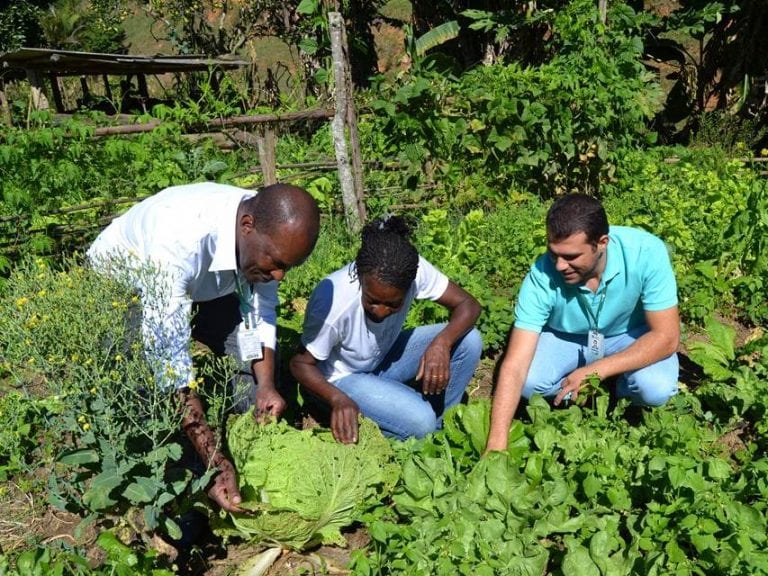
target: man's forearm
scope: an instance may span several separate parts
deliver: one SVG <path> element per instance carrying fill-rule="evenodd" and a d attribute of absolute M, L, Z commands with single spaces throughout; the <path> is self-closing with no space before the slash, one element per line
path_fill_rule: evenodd
<path fill-rule="evenodd" d="M 182 429 L 186 434 L 195 449 L 207 467 L 216 467 L 225 458 L 219 449 L 219 444 L 213 432 L 207 423 L 201 401 L 194 391 L 180 391 L 182 399 L 182 408 L 184 412 L 182 419 Z"/>
<path fill-rule="evenodd" d="M 486 450 L 506 450 L 510 425 L 520 403 L 522 387 L 513 374 L 506 373 L 503 365 L 492 401 L 491 420 L 489 434 Z"/>
<path fill-rule="evenodd" d="M 275 354 L 274 350 L 265 346 L 263 349 L 263 355 L 261 359 L 252 363 L 252 372 L 258 386 L 263 389 L 268 388 L 275 389 Z"/>

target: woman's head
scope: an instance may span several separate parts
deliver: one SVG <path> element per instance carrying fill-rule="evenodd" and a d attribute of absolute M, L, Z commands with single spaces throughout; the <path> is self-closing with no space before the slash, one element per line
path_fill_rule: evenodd
<path fill-rule="evenodd" d="M 403 218 L 392 216 L 375 220 L 366 225 L 362 232 L 362 242 L 355 261 L 355 270 L 361 285 L 363 306 L 367 315 L 371 320 L 379 322 L 402 307 L 404 295 L 416 277 L 419 256 L 417 251 L 410 241 L 410 230 Z"/>

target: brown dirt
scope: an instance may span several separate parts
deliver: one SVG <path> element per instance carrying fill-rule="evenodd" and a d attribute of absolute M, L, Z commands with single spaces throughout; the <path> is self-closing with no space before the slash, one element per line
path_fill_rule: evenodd
<path fill-rule="evenodd" d="M 39 487 L 23 487 L 13 481 L 0 485 L 0 508 L 4 511 L 0 523 L 0 551 L 7 553 L 27 546 L 32 542 L 52 543 L 57 540 L 65 540 L 68 544 L 86 546 L 93 543 L 95 536 L 94 532 L 86 530 L 76 538 L 76 529 L 81 519 L 76 515 L 54 509 L 46 503 Z"/>

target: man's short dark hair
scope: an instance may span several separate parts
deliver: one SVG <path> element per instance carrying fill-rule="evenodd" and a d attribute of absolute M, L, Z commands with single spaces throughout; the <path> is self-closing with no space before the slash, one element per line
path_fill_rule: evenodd
<path fill-rule="evenodd" d="M 276 233 L 279 227 L 286 225 L 294 225 L 300 222 L 304 225 L 309 236 L 317 236 L 319 228 L 319 210 L 315 201 L 306 191 L 298 187 L 281 183 L 265 187 L 254 196 L 242 202 L 244 211 L 253 218 L 254 225 L 260 232 L 269 234 Z"/>
<path fill-rule="evenodd" d="M 606 213 L 600 202 L 595 198 L 585 194 L 571 194 L 561 197 L 554 202 L 548 211 L 546 219 L 547 234 L 550 241 L 560 241 L 580 232 L 585 232 L 588 242 L 595 244 L 603 236 L 608 234 L 609 226 Z"/>

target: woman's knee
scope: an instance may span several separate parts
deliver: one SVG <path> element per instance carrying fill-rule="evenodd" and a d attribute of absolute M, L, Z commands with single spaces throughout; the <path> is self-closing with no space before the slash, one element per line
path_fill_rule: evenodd
<path fill-rule="evenodd" d="M 386 423 L 378 423 L 385 434 L 402 440 L 412 437 L 418 438 L 422 438 L 431 433 L 436 431 L 438 427 L 438 422 L 437 417 L 432 409 L 428 407 L 428 409 L 416 411 L 410 411 L 401 415 L 396 422 Z"/>
<path fill-rule="evenodd" d="M 477 328 L 474 328 L 463 336 L 457 348 L 457 352 L 465 356 L 479 361 L 483 348 L 482 336 L 480 332 Z"/>

